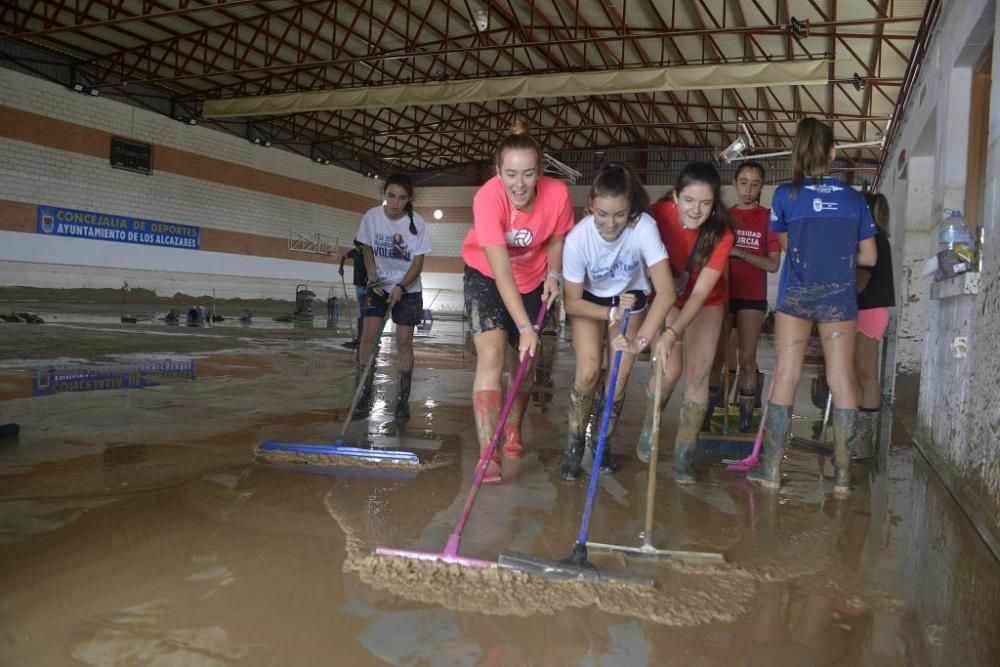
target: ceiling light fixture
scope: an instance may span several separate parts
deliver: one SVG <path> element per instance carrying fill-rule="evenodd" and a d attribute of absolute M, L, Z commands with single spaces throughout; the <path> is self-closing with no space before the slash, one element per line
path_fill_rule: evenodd
<path fill-rule="evenodd" d="M 729 146 L 720 152 L 720 157 L 728 164 L 732 163 L 734 160 L 741 159 L 746 151 L 754 148 L 753 140 L 743 119 L 739 119 L 738 128 L 738 136 Z"/>

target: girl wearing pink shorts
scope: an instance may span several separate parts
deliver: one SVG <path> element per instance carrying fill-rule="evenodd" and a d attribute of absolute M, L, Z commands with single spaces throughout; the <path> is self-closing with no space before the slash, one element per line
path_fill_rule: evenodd
<path fill-rule="evenodd" d="M 859 411 L 857 437 L 853 451 L 853 458 L 857 461 L 871 460 L 874 455 L 874 435 L 878 421 L 881 398 L 881 388 L 879 380 L 879 345 L 886 332 L 890 317 L 889 308 L 896 306 L 889 235 L 889 208 L 887 200 L 882 193 L 864 193 L 876 225 L 877 262 L 873 267 L 858 267 L 856 274 L 858 311 L 855 350 L 855 369 L 859 390 Z"/>

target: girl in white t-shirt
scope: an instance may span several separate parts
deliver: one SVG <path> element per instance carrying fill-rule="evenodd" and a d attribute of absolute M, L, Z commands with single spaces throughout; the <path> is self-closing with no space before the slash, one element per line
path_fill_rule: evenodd
<path fill-rule="evenodd" d="M 675 294 L 666 251 L 653 218 L 648 214 L 649 200 L 644 187 L 628 167 L 608 164 L 594 179 L 590 193 L 589 208 L 591 214 L 582 219 L 567 235 L 563 255 L 564 301 L 566 313 L 570 317 L 576 362 L 576 374 L 570 397 L 568 444 L 559 473 L 566 480 L 579 478 L 585 445 L 585 431 L 593 410 L 600 412 L 604 405 L 593 405 L 603 352 L 612 355 L 611 342 L 620 338 L 621 316 L 627 308 L 630 312 L 627 334 L 618 344 L 624 351 L 616 385 L 608 433 L 610 438 L 622 410 L 627 382 L 637 354 L 649 345 L 649 340 L 663 324 Z M 613 472 L 619 469 L 606 445 L 601 463 L 601 471 Z M 660 296 L 648 305 L 647 298 L 652 289 Z M 608 374 L 605 391 L 612 391 Z"/>
<path fill-rule="evenodd" d="M 410 415 L 408 403 L 414 362 L 413 347 L 414 326 L 421 321 L 423 311 L 421 278 L 424 256 L 431 251 L 429 232 L 424 218 L 412 210 L 413 186 L 409 176 L 394 173 L 386 179 L 383 187 L 384 203 L 365 212 L 356 239 L 362 246 L 369 281 L 362 306 L 363 326 L 358 355 L 357 382 L 364 382 L 365 387 L 353 415 L 354 420 L 366 418 L 370 414 L 372 374 L 362 378 L 364 365 L 376 342 L 382 319 L 391 307 L 392 319 L 396 326 L 396 344 L 399 384 L 395 414 L 397 420 L 408 419 Z"/>

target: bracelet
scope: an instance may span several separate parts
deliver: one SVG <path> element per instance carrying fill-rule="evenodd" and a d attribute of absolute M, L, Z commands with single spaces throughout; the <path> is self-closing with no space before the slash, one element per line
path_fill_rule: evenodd
<path fill-rule="evenodd" d="M 533 324 L 529 322 L 529 323 L 524 324 L 517 327 L 518 333 L 523 332 L 529 329 L 533 328 Z"/>
<path fill-rule="evenodd" d="M 608 321 L 612 324 L 618 320 L 617 315 L 617 306 L 612 306 L 609 308 Z"/>
<path fill-rule="evenodd" d="M 649 342 L 649 338 L 644 336 L 640 336 L 635 339 L 639 345 L 640 351 L 645 350 L 648 346 Z"/>
<path fill-rule="evenodd" d="M 398 287 L 402 290 L 400 291 L 405 294 L 407 291 L 405 286 L 401 283 L 397 283 L 394 287 Z"/>
<path fill-rule="evenodd" d="M 665 335 L 669 334 L 673 341 L 676 342 L 679 340 L 679 337 L 675 330 L 672 329 L 672 327 L 667 327 L 664 332 L 664 336 Z"/>
<path fill-rule="evenodd" d="M 562 279 L 562 273 L 558 271 L 549 271 L 547 275 L 547 279 L 549 277 L 554 277 L 559 281 L 563 280 Z"/>

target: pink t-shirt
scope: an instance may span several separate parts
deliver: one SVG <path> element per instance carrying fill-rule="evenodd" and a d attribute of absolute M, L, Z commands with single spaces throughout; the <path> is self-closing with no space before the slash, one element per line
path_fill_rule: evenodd
<path fill-rule="evenodd" d="M 530 214 L 519 211 L 510 203 L 499 176 L 494 176 L 477 191 L 473 203 L 474 223 L 463 243 L 462 256 L 467 265 L 489 277 L 494 278 L 483 250 L 483 246 L 506 245 L 509 255 L 518 292 L 525 294 L 537 288 L 545 279 L 548 269 L 547 245 L 552 236 L 566 235 L 573 226 L 573 210 L 567 187 L 561 180 L 545 176 L 540 177 L 536 186 L 536 195 Z"/>

